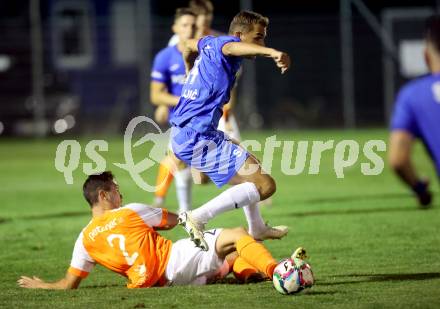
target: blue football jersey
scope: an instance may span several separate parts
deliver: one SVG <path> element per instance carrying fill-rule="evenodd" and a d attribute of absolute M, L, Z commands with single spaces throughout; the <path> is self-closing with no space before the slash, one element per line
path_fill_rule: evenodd
<path fill-rule="evenodd" d="M 394 111 L 391 122 L 391 130 L 404 130 L 421 139 L 425 145 L 435 163 L 437 172 L 440 176 L 440 74 L 434 74 L 419 78 L 410 82 L 401 89 L 396 100 Z"/>
<path fill-rule="evenodd" d="M 170 121 L 172 125 L 180 127 L 189 126 L 197 131 L 202 132 L 217 128 L 219 120 L 222 115 L 222 106 L 229 101 L 231 89 L 234 85 L 237 72 L 240 68 L 242 57 L 226 56 L 222 53 L 222 48 L 226 43 L 233 42 L 240 42 L 239 38 L 232 36 L 221 36 L 219 37 L 207 36 L 199 40 L 198 45 L 199 55 L 195 61 L 194 66 L 189 73 L 186 81 L 183 87 L 179 102 L 175 109 Z"/>
<path fill-rule="evenodd" d="M 178 49 L 177 46 L 170 46 L 161 50 L 155 57 L 153 64 L 151 75 L 152 80 L 166 84 L 168 92 L 176 96 L 181 96 L 182 88 L 185 82 L 185 66 L 182 54 Z M 170 106 L 170 116 L 172 115 L 174 108 Z"/>

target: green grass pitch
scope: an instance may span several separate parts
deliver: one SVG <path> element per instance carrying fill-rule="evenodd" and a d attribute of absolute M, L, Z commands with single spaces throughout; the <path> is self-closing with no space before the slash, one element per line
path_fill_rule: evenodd
<path fill-rule="evenodd" d="M 277 182 L 277 192 L 273 198 L 273 206 L 262 208 L 263 217 L 273 225 L 286 224 L 292 229 L 284 240 L 266 242 L 267 246 L 279 260 L 289 255 L 299 244 L 307 248 L 317 282 L 312 289 L 293 296 L 284 296 L 277 293 L 270 282 L 248 285 L 224 284 L 131 290 L 125 289 L 125 279 L 98 266 L 76 291 L 64 291 L 24 290 L 17 287 L 16 280 L 21 275 L 37 275 L 46 280 L 59 279 L 68 267 L 74 242 L 79 232 L 89 222 L 89 209 L 82 197 L 81 186 L 85 178 L 81 163 L 74 175 L 74 185 L 66 185 L 62 174 L 54 168 L 55 153 L 59 140 L 14 140 L 2 139 L 0 143 L 0 262 L 0 308 L 260 308 L 440 308 L 440 210 L 437 178 L 433 167 L 420 144 L 415 150 L 416 164 L 430 179 L 437 198 L 431 210 L 419 210 L 411 195 L 386 166 L 380 176 L 363 176 L 360 171 L 360 164 L 366 161 L 361 151 L 359 160 L 353 167 L 345 169 L 345 179 L 337 179 L 333 170 L 333 151 L 325 152 L 322 157 L 320 174 L 314 175 L 285 176 L 280 171 L 281 152 L 276 150 L 272 174 Z M 247 132 L 243 137 L 261 140 L 276 133 L 278 140 L 330 140 L 354 139 L 362 145 L 369 139 L 387 139 L 386 130 L 366 130 L 352 131 L 321 130 L 317 131 Z M 124 162 L 122 138 L 111 138 L 108 152 L 102 153 L 107 162 L 107 169 L 113 170 L 118 179 L 125 202 L 152 202 L 152 194 L 144 192 L 134 184 L 127 172 L 113 166 L 112 162 Z M 232 227 L 245 224 L 243 213 L 240 209 L 223 215 L 210 222 L 210 227 Z M 220 192 L 212 185 L 194 187 L 194 205 L 200 205 Z M 185 237 L 183 230 L 178 227 L 164 235 L 174 240 Z M 173 184 L 167 202 L 171 210 L 177 209 Z M 84 148 L 89 139 L 80 139 L 82 149 L 81 162 L 91 162 L 84 154 Z M 153 182 L 157 166 L 147 172 L 145 177 Z M 148 150 L 137 150 L 136 158 L 141 158 Z"/>

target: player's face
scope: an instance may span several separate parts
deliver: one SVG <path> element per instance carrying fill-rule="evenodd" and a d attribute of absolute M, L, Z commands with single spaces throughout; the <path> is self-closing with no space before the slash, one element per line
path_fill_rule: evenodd
<path fill-rule="evenodd" d="M 265 46 L 266 31 L 266 27 L 262 25 L 258 24 L 254 25 L 253 24 L 252 30 L 248 32 L 244 33 L 241 34 L 240 38 L 242 42 L 256 44 L 261 46 Z"/>
<path fill-rule="evenodd" d="M 110 202 L 113 206 L 114 208 L 118 208 L 121 206 L 122 202 L 122 194 L 120 193 L 118 184 L 114 183 L 110 192 Z"/>
<path fill-rule="evenodd" d="M 195 29 L 195 23 L 196 21 L 194 16 L 190 15 L 183 15 L 174 22 L 173 29 L 174 33 L 178 35 L 180 40 L 185 40 L 190 39 L 194 37 Z"/>

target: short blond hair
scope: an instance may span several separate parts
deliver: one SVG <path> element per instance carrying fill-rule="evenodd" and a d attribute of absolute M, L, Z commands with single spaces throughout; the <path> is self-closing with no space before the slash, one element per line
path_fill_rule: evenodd
<path fill-rule="evenodd" d="M 229 30 L 229 34 L 233 34 L 235 32 L 247 32 L 252 31 L 254 25 L 259 24 L 265 27 L 269 26 L 269 19 L 266 17 L 258 13 L 250 11 L 242 11 L 236 15 L 233 19 L 230 25 Z"/>

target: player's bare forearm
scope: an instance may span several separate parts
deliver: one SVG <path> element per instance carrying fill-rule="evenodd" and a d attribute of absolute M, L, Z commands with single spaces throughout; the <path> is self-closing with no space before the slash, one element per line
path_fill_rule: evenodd
<path fill-rule="evenodd" d="M 256 44 L 240 42 L 233 42 L 225 44 L 222 48 L 222 53 L 227 56 L 248 57 L 259 56 L 272 58 L 275 62 L 277 66 L 281 69 L 281 73 L 286 72 L 289 68 L 291 63 L 290 58 L 288 54 L 269 47 L 261 46 Z"/>
<path fill-rule="evenodd" d="M 389 163 L 399 178 L 407 184 L 417 196 L 419 203 L 422 207 L 426 207 L 430 205 L 432 200 L 432 194 L 429 189 L 429 179 L 420 179 L 414 166 L 411 159 L 411 152 L 414 138 L 410 133 L 403 130 L 396 130 L 391 133 L 389 145 Z"/>
<path fill-rule="evenodd" d="M 240 42 L 231 42 L 225 44 L 222 48 L 223 55 L 230 56 L 244 57 L 251 56 L 257 56 L 270 57 L 276 51 L 275 49 L 262 46 L 255 44 Z"/>
<path fill-rule="evenodd" d="M 32 277 L 22 276 L 17 280 L 17 284 L 22 288 L 35 289 L 45 289 L 58 290 L 77 289 L 82 279 L 74 275 L 67 273 L 65 277 L 55 282 L 46 282 L 35 276 Z"/>
<path fill-rule="evenodd" d="M 396 173 L 408 186 L 412 187 L 418 182 L 418 177 L 415 169 L 413 166 L 411 159 L 411 154 L 413 141 L 413 137 L 409 133 L 402 131 L 396 131 L 391 133 L 389 144 L 389 161 L 390 165 Z"/>
<path fill-rule="evenodd" d="M 150 100 L 152 104 L 158 106 L 162 105 L 169 106 L 175 106 L 178 104 L 179 98 L 178 96 L 173 95 L 169 93 L 167 88 L 165 84 L 160 82 L 152 81 L 150 84 Z"/>
<path fill-rule="evenodd" d="M 159 106 L 161 105 L 172 106 L 170 107 L 175 106 L 178 104 L 179 98 L 178 96 L 175 96 L 168 93 L 158 93 L 153 96 L 151 96 L 151 101 L 153 104 L 154 105 Z"/>

